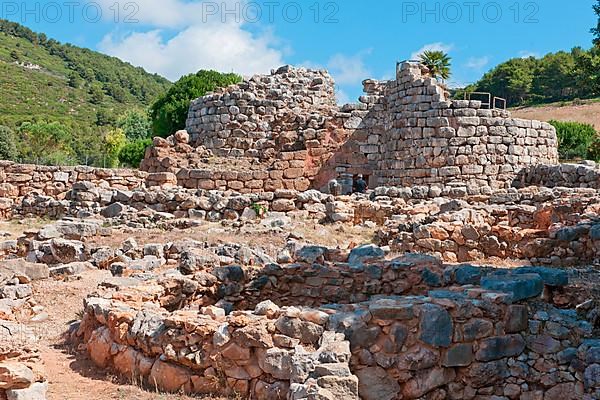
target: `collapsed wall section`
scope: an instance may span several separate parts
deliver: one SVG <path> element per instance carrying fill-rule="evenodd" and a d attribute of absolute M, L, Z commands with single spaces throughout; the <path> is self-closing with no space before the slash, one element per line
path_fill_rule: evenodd
<path fill-rule="evenodd" d="M 202 144 L 219 156 L 244 157 L 265 159 L 276 157 L 280 152 L 302 150 L 319 146 L 326 136 L 329 125 L 335 124 L 332 120 L 337 108 L 335 101 L 333 78 L 324 70 L 295 69 L 287 65 L 266 76 L 257 75 L 239 84 L 226 87 L 192 102 L 187 123 L 187 130 L 194 145 Z"/>

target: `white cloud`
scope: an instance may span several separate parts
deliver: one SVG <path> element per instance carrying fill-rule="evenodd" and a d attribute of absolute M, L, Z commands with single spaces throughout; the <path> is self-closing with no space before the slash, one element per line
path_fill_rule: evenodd
<path fill-rule="evenodd" d="M 471 83 L 460 80 L 451 80 L 446 83 L 449 88 L 452 89 L 463 88 L 467 86 Z"/>
<path fill-rule="evenodd" d="M 338 53 L 330 57 L 325 66 L 321 64 L 307 60 L 298 65 L 310 69 L 327 69 L 338 85 L 356 85 L 362 83 L 363 80 L 370 78 L 371 71 L 367 68 L 364 59 L 365 57 L 371 54 L 371 49 L 367 49 L 352 55 L 347 55 L 340 53 Z"/>
<path fill-rule="evenodd" d="M 151 72 L 155 72 L 175 81 L 184 74 L 195 72 L 201 69 L 213 69 L 224 72 L 235 72 L 244 75 L 251 75 L 257 73 L 268 73 L 271 69 L 284 64 L 282 52 L 270 46 L 272 40 L 269 34 L 255 35 L 234 24 L 213 24 L 187 27 L 169 40 L 164 39 L 161 29 L 141 33 L 135 32 L 118 39 L 112 35 L 107 35 L 99 45 L 100 50 L 129 62 L 143 67 Z"/>
<path fill-rule="evenodd" d="M 416 51 L 411 54 L 411 60 L 415 60 L 419 59 L 419 56 L 425 51 L 442 51 L 446 53 L 450 52 L 454 47 L 454 45 L 452 44 L 447 44 L 440 42 L 435 42 L 437 43 L 432 43 L 424 45 L 423 47 Z"/>
<path fill-rule="evenodd" d="M 369 78 L 370 73 L 369 69 L 365 66 L 364 58 L 370 54 L 371 50 L 369 49 L 350 56 L 339 53 L 332 56 L 327 63 L 327 67 L 337 83 L 341 85 L 349 85 L 361 83 L 365 79 Z"/>
<path fill-rule="evenodd" d="M 490 60 L 488 56 L 485 56 L 481 57 L 472 57 L 468 59 L 466 64 L 465 64 L 467 68 L 478 70 L 482 70 L 484 67 L 488 65 Z"/>
<path fill-rule="evenodd" d="M 225 8 L 232 10 L 236 7 L 243 7 L 246 0 L 239 1 L 229 0 L 217 3 L 194 0 L 190 1 L 176 0 L 137 0 L 139 8 L 135 16 L 146 29 L 142 31 L 133 30 L 122 34 L 107 34 L 98 45 L 99 50 L 166 77 L 172 80 L 176 80 L 185 74 L 195 72 L 201 69 L 213 69 L 224 72 L 235 72 L 246 76 L 258 73 L 267 73 L 272 69 L 285 64 L 284 57 L 290 51 L 269 31 L 258 33 L 258 29 L 248 30 L 244 22 L 234 15 L 222 13 Z M 114 0 L 99 0 L 103 7 L 110 7 Z M 208 5 L 219 7 L 221 12 L 211 13 Z M 121 24 L 119 28 L 136 28 L 136 25 Z"/>
<path fill-rule="evenodd" d="M 297 65 L 300 67 L 303 67 L 308 69 L 317 70 L 322 69 L 323 67 L 321 64 L 307 60 Z"/>

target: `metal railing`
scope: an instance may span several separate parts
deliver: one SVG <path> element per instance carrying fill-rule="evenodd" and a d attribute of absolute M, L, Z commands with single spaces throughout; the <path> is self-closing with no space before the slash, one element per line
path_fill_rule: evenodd
<path fill-rule="evenodd" d="M 506 110 L 506 103 L 507 105 L 506 99 L 496 96 L 492 97 L 491 93 L 485 92 L 464 92 L 464 100 L 480 100 L 482 108 L 493 109 L 497 109 Z M 481 99 L 474 98 L 473 99 L 474 95 L 483 98 L 483 100 Z"/>
<path fill-rule="evenodd" d="M 501 109 L 506 111 L 506 107 L 507 103 L 506 99 L 498 97 L 494 97 L 493 104 L 494 109 L 500 108 L 501 107 L 497 107 L 497 102 L 501 102 L 502 106 Z"/>

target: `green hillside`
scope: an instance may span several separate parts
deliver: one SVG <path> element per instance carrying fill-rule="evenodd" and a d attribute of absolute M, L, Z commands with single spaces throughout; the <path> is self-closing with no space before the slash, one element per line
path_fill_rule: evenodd
<path fill-rule="evenodd" d="M 172 85 L 169 81 L 155 74 L 148 73 L 141 68 L 135 67 L 116 58 L 107 56 L 91 50 L 57 42 L 18 24 L 0 19 L 0 85 L 2 92 L 0 99 L 0 124 L 16 128 L 26 121 L 57 121 L 74 128 L 85 128 L 109 124 L 126 110 L 134 108 L 146 109 L 154 100 Z"/>

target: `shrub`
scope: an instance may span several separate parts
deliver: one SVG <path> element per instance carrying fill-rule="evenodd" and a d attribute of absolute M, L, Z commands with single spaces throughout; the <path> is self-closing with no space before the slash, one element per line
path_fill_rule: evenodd
<path fill-rule="evenodd" d="M 592 125 L 575 122 L 551 121 L 549 122 L 556 128 L 558 140 L 559 154 L 560 158 L 564 160 L 585 159 L 592 159 L 594 155 L 592 149 L 598 146 L 599 137 L 595 129 Z"/>
<path fill-rule="evenodd" d="M 122 129 L 117 128 L 108 132 L 104 139 L 104 153 L 106 156 L 106 166 L 110 168 L 118 167 L 119 159 L 119 155 L 121 151 L 126 144 L 126 139 L 125 134 Z"/>
<path fill-rule="evenodd" d="M 139 139 L 148 139 L 151 135 L 151 122 L 146 112 L 138 110 L 129 110 L 117 120 L 117 126 L 123 130 L 128 140 L 132 141 L 136 141 Z"/>
<path fill-rule="evenodd" d="M 214 71 L 208 71 L 202 70 L 197 73 L 184 76 L 171 87 L 166 94 L 162 96 L 151 106 L 150 113 L 152 121 L 152 127 L 155 135 L 166 137 L 185 127 L 189 107 L 192 100 L 205 95 L 205 94 L 218 88 L 239 82 L 241 77 L 232 73 L 224 74 Z"/>
<path fill-rule="evenodd" d="M 119 153 L 119 161 L 124 165 L 129 167 L 138 168 L 145 155 L 146 150 L 152 143 L 152 139 L 139 139 L 128 143 L 123 147 Z"/>
<path fill-rule="evenodd" d="M 15 161 L 17 159 L 18 153 L 16 145 L 16 138 L 13 131 L 9 128 L 5 126 L 0 126 L 0 159 L 5 160 Z"/>
<path fill-rule="evenodd" d="M 18 131 L 20 136 L 19 146 L 20 154 L 23 158 L 25 162 L 28 162 L 51 165 L 58 165 L 71 164 L 75 163 L 75 154 L 71 146 L 72 138 L 71 128 L 58 122 L 43 122 L 25 122 L 21 124 Z"/>

